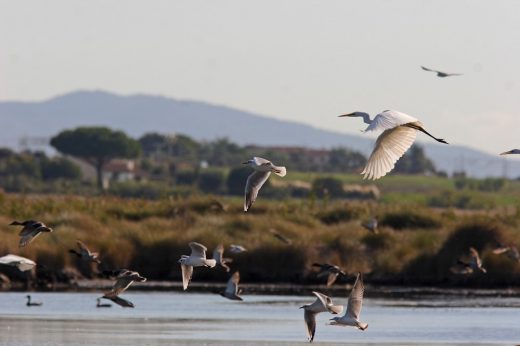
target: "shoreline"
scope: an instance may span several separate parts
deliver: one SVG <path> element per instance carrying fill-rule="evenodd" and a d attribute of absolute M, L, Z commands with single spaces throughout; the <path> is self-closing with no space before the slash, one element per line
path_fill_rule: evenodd
<path fill-rule="evenodd" d="M 520 297 L 520 287 L 496 288 L 437 287 L 427 286 L 402 286 L 380 285 L 366 285 L 365 295 L 369 298 L 418 298 L 450 296 L 455 297 Z M 352 287 L 352 284 L 338 284 L 328 288 L 324 285 L 270 283 L 264 284 L 253 283 L 249 284 L 241 284 L 240 288 L 247 294 L 278 295 L 301 295 L 310 294 L 314 291 L 326 292 L 335 296 L 347 295 Z M 183 291 L 181 281 L 148 281 L 144 283 L 134 282 L 131 287 L 132 291 L 154 291 L 200 293 L 217 293 L 225 289 L 227 283 L 203 282 L 191 282 L 187 291 Z M 47 289 L 34 289 L 27 290 L 23 284 L 18 282 L 12 283 L 10 288 L 1 290 L 0 292 L 76 292 L 102 291 L 109 290 L 115 281 L 106 279 L 96 279 L 94 280 L 79 280 L 71 284 L 58 283 Z"/>

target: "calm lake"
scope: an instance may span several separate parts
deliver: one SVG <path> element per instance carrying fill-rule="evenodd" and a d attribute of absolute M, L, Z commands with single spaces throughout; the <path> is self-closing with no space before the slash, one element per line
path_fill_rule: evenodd
<path fill-rule="evenodd" d="M 96 299 L 100 295 L 93 293 L 32 293 L 33 300 L 44 302 L 42 307 L 25 307 L 25 293 L 0 293 L 0 345 L 228 345 L 280 345 L 305 344 L 307 339 L 302 310 L 298 309 L 301 305 L 314 301 L 313 296 L 244 295 L 244 302 L 229 301 L 215 294 L 204 294 L 169 292 L 127 292 L 121 296 L 135 303 L 135 309 L 125 309 L 115 305 L 110 308 L 96 308 Z M 520 298 L 473 298 L 457 296 L 453 297 L 427 297 L 413 300 L 401 299 L 366 299 L 360 319 L 370 325 L 365 332 L 350 328 L 325 325 L 331 316 L 325 313 L 318 315 L 315 343 L 323 344 L 376 345 L 386 344 L 403 345 L 520 345 Z M 335 299 L 335 303 L 346 303 L 346 298 Z"/>

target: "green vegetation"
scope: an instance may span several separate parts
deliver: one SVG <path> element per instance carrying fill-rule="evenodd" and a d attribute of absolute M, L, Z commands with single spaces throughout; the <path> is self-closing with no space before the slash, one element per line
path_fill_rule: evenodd
<path fill-rule="evenodd" d="M 249 213 L 242 212 L 242 199 L 238 197 L 169 196 L 155 200 L 125 199 L 114 197 L 45 196 L 0 194 L 0 252 L 14 253 L 34 259 L 55 273 L 80 271 L 86 277 L 93 276 L 92 267 L 86 266 L 67 253 L 67 249 L 74 247 L 75 239 L 80 239 L 100 253 L 104 268 L 117 267 L 133 268 L 153 280 L 180 280 L 180 270 L 177 261 L 181 254 L 189 254 L 189 241 L 199 241 L 208 246 L 210 253 L 218 243 L 245 245 L 249 251 L 235 257 L 234 267 L 240 270 L 243 282 L 280 282 L 303 283 L 319 282 L 310 266 L 313 262 L 331 262 L 345 267 L 349 273 L 364 271 L 371 283 L 397 284 L 494 286 L 520 284 L 520 265 L 503 256 L 490 253 L 496 242 L 520 245 L 520 236 L 516 229 L 520 223 L 520 211 L 515 207 L 463 212 L 450 209 L 434 209 L 416 205 L 410 210 L 407 203 L 345 202 L 341 200 L 307 199 L 288 199 L 281 202 L 260 198 Z M 488 270 L 487 276 L 457 277 L 449 272 L 449 267 L 470 245 L 478 249 Z M 40 236 L 26 248 L 18 249 L 18 230 L 8 225 L 12 219 L 38 218 L 55 228 L 55 232 Z M 201 270 L 195 272 L 195 279 L 201 281 L 225 280 L 226 273 L 218 270 Z M 374 214 L 381 221 L 379 234 L 371 234 L 360 225 Z M 270 234 L 269 229 L 274 229 L 293 240 L 293 245 L 285 245 Z"/>

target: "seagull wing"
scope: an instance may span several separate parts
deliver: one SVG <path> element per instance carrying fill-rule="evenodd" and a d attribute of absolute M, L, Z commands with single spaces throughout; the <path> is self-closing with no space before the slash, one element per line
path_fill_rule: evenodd
<path fill-rule="evenodd" d="M 316 327 L 316 313 L 313 312 L 308 310 L 304 310 L 304 319 L 307 327 L 308 337 L 310 342 L 312 342 L 314 338 Z"/>
<path fill-rule="evenodd" d="M 222 243 L 221 243 L 214 249 L 213 254 L 213 259 L 215 259 L 217 263 L 223 265 L 224 263 L 223 259 L 224 247 Z"/>
<path fill-rule="evenodd" d="M 248 178 L 246 184 L 245 190 L 245 194 L 244 211 L 248 210 L 256 200 L 258 193 L 260 189 L 270 176 L 271 172 L 254 171 Z"/>
<path fill-rule="evenodd" d="M 406 151 L 410 148 L 416 138 L 417 132 L 416 130 L 405 126 L 399 126 L 392 129 L 386 130 L 379 136 L 376 142 L 375 147 L 370 156 L 366 164 L 364 170 L 360 173 L 364 175 L 364 179 L 371 179 L 375 180 L 384 176 L 393 169 L 398 159 L 403 156 Z"/>
<path fill-rule="evenodd" d="M 102 298 L 108 299 L 117 304 L 123 307 L 127 307 L 134 308 L 134 304 L 131 302 L 116 295 L 106 295 Z"/>
<path fill-rule="evenodd" d="M 361 312 L 364 290 L 363 278 L 360 272 L 357 277 L 356 281 L 350 294 L 347 307 L 347 314 L 354 319 L 358 320 Z"/>
<path fill-rule="evenodd" d="M 193 267 L 188 265 L 181 264 L 182 276 L 183 285 L 183 289 L 186 290 L 188 287 L 188 285 L 191 280 L 193 272 Z"/>
<path fill-rule="evenodd" d="M 426 71 L 432 72 L 436 72 L 438 73 L 439 71 L 427 68 L 428 67 L 421 66 L 422 69 Z"/>
<path fill-rule="evenodd" d="M 37 237 L 41 232 L 37 230 L 33 230 L 30 232 L 26 232 L 26 234 L 22 235 L 19 242 L 19 247 L 23 247 L 30 243 L 33 239 Z"/>
<path fill-rule="evenodd" d="M 91 253 L 87 246 L 82 241 L 78 240 L 76 242 L 78 247 L 81 251 L 86 253 L 86 254 L 90 255 Z"/>
<path fill-rule="evenodd" d="M 260 166 L 263 165 L 271 163 L 271 161 L 260 157 L 253 157 L 254 162 L 255 160 L 256 165 Z"/>
<path fill-rule="evenodd" d="M 340 273 L 334 272 L 329 272 L 327 280 L 327 287 L 329 287 L 333 285 L 337 278 L 339 274 Z"/>
<path fill-rule="evenodd" d="M 337 306 L 333 305 L 331 298 L 319 292 L 314 291 L 312 292 L 329 312 L 333 314 L 338 314 L 342 312 L 343 311 L 343 307 L 341 306 Z"/>
<path fill-rule="evenodd" d="M 229 279 L 225 290 L 226 294 L 233 295 L 237 295 L 238 293 L 238 286 L 240 278 L 239 272 L 238 271 L 231 275 L 230 279 Z"/>
<path fill-rule="evenodd" d="M 200 257 L 205 259 L 206 258 L 206 254 L 207 248 L 203 245 L 199 243 L 195 242 L 190 242 L 189 245 L 190 249 L 191 247 L 191 252 L 190 257 Z"/>

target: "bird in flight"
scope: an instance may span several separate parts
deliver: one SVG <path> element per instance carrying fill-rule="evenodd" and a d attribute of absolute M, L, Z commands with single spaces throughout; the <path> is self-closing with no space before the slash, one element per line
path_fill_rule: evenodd
<path fill-rule="evenodd" d="M 83 241 L 78 240 L 76 242 L 78 247 L 79 251 L 78 251 L 74 249 L 69 249 L 69 253 L 76 255 L 79 258 L 85 261 L 90 262 L 94 262 L 98 264 L 102 263 L 98 260 L 99 254 L 96 252 L 91 252 L 87 246 L 82 242 Z"/>
<path fill-rule="evenodd" d="M 359 321 L 360 313 L 361 311 L 364 292 L 364 287 L 362 274 L 358 273 L 356 280 L 349 297 L 346 311 L 344 315 L 340 317 L 335 317 L 331 319 L 331 325 L 337 325 L 352 326 L 364 331 L 368 326 L 368 324 Z"/>
<path fill-rule="evenodd" d="M 208 267 L 212 268 L 216 266 L 217 262 L 215 259 L 207 259 L 206 254 L 207 248 L 203 245 L 199 243 L 195 242 L 190 242 L 189 245 L 191 251 L 190 255 L 182 255 L 178 262 L 181 266 L 183 286 L 183 289 L 186 290 L 190 281 L 192 277 L 194 267 Z"/>
<path fill-rule="evenodd" d="M 513 149 L 512 150 L 505 152 L 499 154 L 501 155 L 517 154 L 520 154 L 520 149 Z"/>
<path fill-rule="evenodd" d="M 233 273 L 228 281 L 226 288 L 224 291 L 220 292 L 220 295 L 231 300 L 237 300 L 241 301 L 243 300 L 240 296 L 242 290 L 238 288 L 238 285 L 240 280 L 240 276 L 238 271 L 237 271 Z"/>
<path fill-rule="evenodd" d="M 429 72 L 433 72 L 437 73 L 437 77 L 441 77 L 441 78 L 453 76 L 459 76 L 463 74 L 455 73 L 448 73 L 440 71 L 427 68 L 428 67 L 421 66 L 422 69 Z"/>
<path fill-rule="evenodd" d="M 23 247 L 30 243 L 31 241 L 43 232 L 53 232 L 52 228 L 48 227 L 43 223 L 39 221 L 31 220 L 21 222 L 17 221 L 13 221 L 10 225 L 23 226 L 22 230 L 20 231 L 19 236 L 21 237 L 19 243 L 19 247 Z"/>
<path fill-rule="evenodd" d="M 482 265 L 482 261 L 480 258 L 478 251 L 474 248 L 470 246 L 468 255 L 459 257 L 459 258 L 454 266 L 450 267 L 450 271 L 456 274 L 468 275 L 476 272 L 487 273 L 486 269 Z"/>
<path fill-rule="evenodd" d="M 343 310 L 343 306 L 339 305 L 333 305 L 331 298 L 319 292 L 313 291 L 312 293 L 317 297 L 315 301 L 311 304 L 307 304 L 300 307 L 300 309 L 304 309 L 304 319 L 307 327 L 309 343 L 313 341 L 315 335 L 316 325 L 316 314 L 323 312 L 329 312 L 333 314 L 340 314 Z"/>
<path fill-rule="evenodd" d="M 266 159 L 258 157 L 254 157 L 252 159 L 242 163 L 254 168 L 254 172 L 249 176 L 246 183 L 245 192 L 244 211 L 248 211 L 257 198 L 259 190 L 267 180 L 272 172 L 281 177 L 284 177 L 286 174 L 286 168 L 282 166 L 276 166 L 270 161 Z"/>
<path fill-rule="evenodd" d="M 435 137 L 425 130 L 421 122 L 417 119 L 407 114 L 393 110 L 385 110 L 374 117 L 373 121 L 368 113 L 356 111 L 352 113 L 341 115 L 338 117 L 362 117 L 364 122 L 369 125 L 363 132 L 383 130 L 382 134 L 377 138 L 375 146 L 362 172 L 364 179 L 371 179 L 375 180 L 384 176 L 392 170 L 397 162 L 411 146 L 415 140 L 417 131 L 421 131 L 432 138 L 441 143 L 448 144 L 444 139 L 440 139 Z"/>
<path fill-rule="evenodd" d="M 319 263 L 313 263 L 311 266 L 320 268 L 320 272 L 317 275 L 318 279 L 322 277 L 327 276 L 327 287 L 331 287 L 333 285 L 337 278 L 340 274 L 344 276 L 347 274 L 339 267 L 339 266 L 326 263 L 321 264 Z"/>

